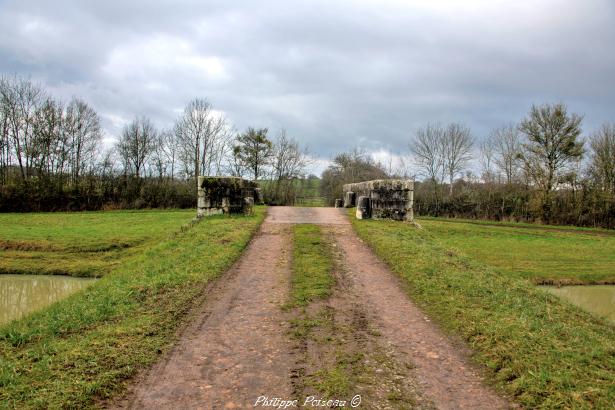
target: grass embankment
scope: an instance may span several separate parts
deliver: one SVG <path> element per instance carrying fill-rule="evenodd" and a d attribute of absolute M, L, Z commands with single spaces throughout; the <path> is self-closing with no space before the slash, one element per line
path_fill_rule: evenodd
<path fill-rule="evenodd" d="M 429 223 L 424 223 L 425 229 L 421 230 L 409 224 L 390 221 L 363 221 L 352 219 L 353 225 L 358 233 L 375 251 L 408 285 L 408 291 L 414 301 L 451 333 L 462 336 L 476 352 L 476 360 L 487 366 L 494 380 L 521 403 L 530 408 L 611 408 L 615 400 L 615 329 L 605 322 L 536 288 L 520 275 L 511 275 L 450 248 L 446 232 L 436 229 Z M 467 233 L 468 249 L 477 248 L 485 244 L 473 244 Z M 541 252 L 540 248 L 534 248 L 535 253 Z"/>
<path fill-rule="evenodd" d="M 615 284 L 615 232 L 605 230 L 523 224 L 501 224 L 484 221 L 469 221 L 445 219 L 421 219 L 420 223 L 441 242 L 448 247 L 459 249 L 464 253 L 490 266 L 497 268 L 500 272 L 530 280 L 535 284 L 554 284 L 558 285 L 579 284 Z"/>
<path fill-rule="evenodd" d="M 83 277 L 99 277 L 120 264 L 123 258 L 133 255 L 148 245 L 164 239 L 194 215 L 194 210 L 183 210 L 163 211 L 153 210 L 151 211 L 123 211 L 60 213 L 0 214 L 0 274 L 61 274 Z"/>
<path fill-rule="evenodd" d="M 0 327 L 0 404 L 10 408 L 79 408 L 91 406 L 95 400 L 108 397 L 123 387 L 124 380 L 134 375 L 141 368 L 154 362 L 173 340 L 176 331 L 209 282 L 223 272 L 237 259 L 264 217 L 264 209 L 257 208 L 254 216 L 210 217 L 191 227 L 179 230 L 126 259 L 121 264 L 85 290 L 25 318 Z"/>

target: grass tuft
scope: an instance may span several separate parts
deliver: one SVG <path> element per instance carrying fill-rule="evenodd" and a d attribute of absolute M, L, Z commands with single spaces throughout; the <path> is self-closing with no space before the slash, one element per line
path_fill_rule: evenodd
<path fill-rule="evenodd" d="M 334 279 L 331 274 L 333 267 L 330 246 L 318 225 L 300 224 L 293 226 L 293 257 L 292 272 L 293 270 L 290 304 L 294 306 L 306 306 L 313 300 L 326 298 L 331 295 Z"/>

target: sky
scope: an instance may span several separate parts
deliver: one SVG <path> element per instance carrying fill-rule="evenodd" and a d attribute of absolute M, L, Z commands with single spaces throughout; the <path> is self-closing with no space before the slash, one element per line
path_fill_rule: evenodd
<path fill-rule="evenodd" d="M 533 104 L 564 102 L 571 111 L 584 115 L 583 128 L 587 135 L 604 123 L 615 121 L 615 2 L 611 0 L 501 0 L 289 1 L 204 1 L 200 0 L 146 1 L 0 0 L 0 74 L 26 76 L 46 87 L 55 97 L 65 101 L 76 95 L 91 104 L 101 116 L 107 145 L 117 138 L 123 126 L 137 116 L 147 116 L 160 128 L 170 127 L 187 102 L 196 97 L 208 99 L 216 110 L 225 114 L 240 132 L 249 126 L 269 128 L 274 136 L 282 127 L 310 151 L 316 173 L 337 153 L 358 147 L 379 159 L 406 154 L 414 131 L 430 122 L 460 122 L 470 127 L 478 142 L 497 126 L 522 120 Z"/>

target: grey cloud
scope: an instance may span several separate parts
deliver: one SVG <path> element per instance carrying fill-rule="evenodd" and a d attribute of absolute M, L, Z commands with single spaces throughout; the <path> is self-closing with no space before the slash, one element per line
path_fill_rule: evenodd
<path fill-rule="evenodd" d="M 482 1 L 290 2 L 114 1 L 88 2 L 58 1 L 0 1 L 0 72 L 33 76 L 62 98 L 78 95 L 90 102 L 103 116 L 108 135 L 117 135 L 122 122 L 136 115 L 148 115 L 160 126 L 168 126 L 187 100 L 197 96 L 207 97 L 217 109 L 224 111 L 239 129 L 252 126 L 283 127 L 309 147 L 315 156 L 327 158 L 338 151 L 361 145 L 374 151 L 404 152 L 411 132 L 428 121 L 463 121 L 480 137 L 499 124 L 520 119 L 534 102 L 563 101 L 574 111 L 585 114 L 585 129 L 589 131 L 605 121 L 615 121 L 615 52 L 615 8 L 610 0 L 571 1 Z"/>

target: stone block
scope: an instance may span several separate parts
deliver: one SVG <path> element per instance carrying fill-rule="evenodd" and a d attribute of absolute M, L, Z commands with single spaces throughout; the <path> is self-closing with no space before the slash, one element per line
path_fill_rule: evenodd
<path fill-rule="evenodd" d="M 365 196 L 359 196 L 356 202 L 357 207 L 356 210 L 356 219 L 369 219 L 371 216 L 371 201 L 369 197 Z"/>
<path fill-rule="evenodd" d="M 254 198 L 256 194 L 257 186 L 255 182 L 245 180 L 241 178 L 231 177 L 209 177 L 201 176 L 198 178 L 197 203 L 197 218 L 205 216 L 223 213 L 227 214 L 238 213 L 246 213 L 246 208 L 247 204 L 245 198 Z"/>
<path fill-rule="evenodd" d="M 377 219 L 413 220 L 413 204 L 414 182 L 410 180 L 402 180 L 392 179 L 390 180 L 375 180 L 343 185 L 343 191 L 345 194 L 345 198 L 352 193 L 357 197 L 367 197 L 370 201 L 370 217 Z M 356 201 L 358 207 L 358 198 Z"/>

